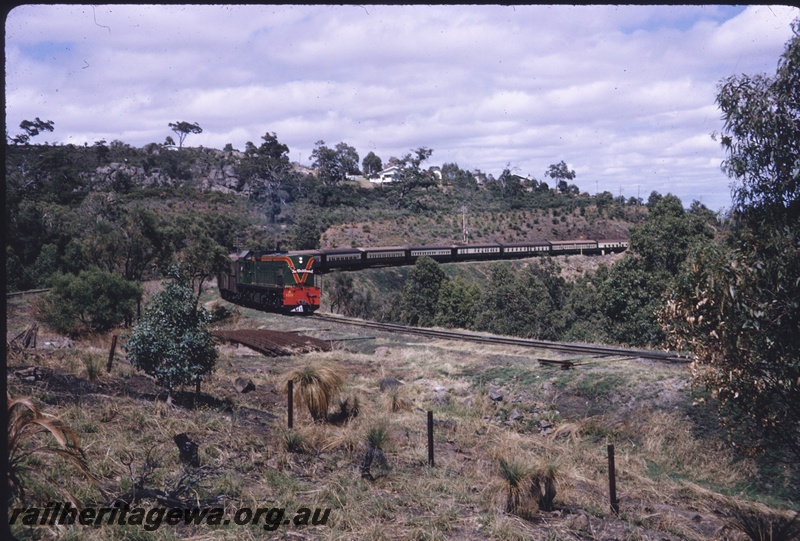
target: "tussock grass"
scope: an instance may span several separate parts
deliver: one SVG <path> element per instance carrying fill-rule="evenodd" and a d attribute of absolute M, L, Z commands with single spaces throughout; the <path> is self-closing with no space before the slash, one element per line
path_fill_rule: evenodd
<path fill-rule="evenodd" d="M 295 391 L 301 403 L 305 405 L 315 422 L 327 420 L 329 410 L 334 400 L 338 395 L 344 383 L 343 368 L 329 364 L 315 363 L 296 368 L 289 373 L 286 380 L 295 382 Z"/>
<path fill-rule="evenodd" d="M 733 456 L 721 440 L 696 430 L 686 416 L 692 400 L 683 389 L 687 376 L 681 369 L 627 361 L 587 366 L 577 371 L 550 370 L 532 362 L 538 353 L 487 345 L 414 341 L 407 346 L 379 336 L 374 344 L 389 347 L 391 354 L 383 356 L 338 351 L 270 360 L 239 348 L 226 348 L 212 377 L 203 383 L 202 394 L 210 399 L 196 407 L 168 407 L 142 375 L 128 366 L 118 347 L 113 372 L 99 376 L 97 384 L 141 388 L 144 392 L 85 394 L 68 401 L 53 387 L 8 380 L 16 395 L 23 388 L 78 435 L 86 462 L 105 492 L 116 495 L 130 488 L 151 450 L 157 464 L 148 481 L 153 488 L 171 484 L 183 470 L 172 437 L 186 432 L 199 444 L 200 464 L 222 464 L 221 474 L 197 489 L 197 498 L 225 494 L 224 508 L 231 514 L 240 507 L 332 508 L 328 526 L 299 530 L 286 526 L 277 536 L 325 539 L 572 539 L 589 534 L 572 530 L 577 515 L 590 517 L 591 531 L 610 538 L 659 539 L 670 535 L 689 540 L 705 540 L 688 510 L 721 528 L 726 522 L 716 513 L 743 499 L 756 471 L 751 462 Z M 45 472 L 28 486 L 32 504 L 63 499 L 57 489 L 71 490 L 84 506 L 104 503 L 104 493 L 88 484 L 70 463 L 45 457 L 33 463 Z M 298 404 L 304 405 L 299 381 L 334 381 L 312 398 L 319 420 L 338 410 L 342 401 L 357 398 L 359 414 L 340 424 L 313 422 L 315 414 L 296 411 L 294 431 L 286 429 L 286 381 L 294 378 Z M 262 539 L 265 531 L 256 527 L 178 529 L 164 526 L 154 533 L 128 532 L 133 539 Z M 40 357 L 47 366 L 88 380 L 81 355 L 88 351 L 104 360 L 107 346 L 78 344 Z M 525 481 L 516 485 L 529 500 L 517 514 L 506 512 L 509 484 L 501 471 L 500 460 L 522 468 Z M 51 530 L 43 526 L 39 536 L 105 541 L 123 535 L 117 528 Z M 620 518 L 609 509 L 606 444 L 616 445 Z M 313 322 L 241 310 L 250 325 L 286 330 L 288 325 L 311 327 Z M 383 452 L 388 468 L 370 464 L 371 480 L 360 476 L 369 441 Z M 427 466 L 426 409 L 435 410 L 435 468 Z M 539 507 L 546 475 L 557 481 L 552 513 Z M 405 381 L 396 396 L 378 391 L 380 380 L 388 373 Z M 242 375 L 256 382 L 256 391 L 240 396 L 231 383 Z M 431 400 L 439 388 L 449 396 L 449 405 L 434 405 Z M 521 421 L 506 424 L 507 414 L 516 407 L 525 415 Z M 552 433 L 541 434 L 538 422 L 543 419 L 552 423 Z M 488 397 L 489 390 L 500 390 L 504 400 L 496 402 Z M 393 400 L 407 398 L 406 406 L 392 408 Z M 318 372 L 316 377 L 299 373 L 310 366 Z"/>

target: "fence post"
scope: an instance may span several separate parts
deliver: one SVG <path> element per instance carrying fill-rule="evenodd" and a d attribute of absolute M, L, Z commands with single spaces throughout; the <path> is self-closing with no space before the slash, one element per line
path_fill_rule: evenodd
<path fill-rule="evenodd" d="M 293 428 L 293 380 L 289 380 L 288 383 L 288 428 L 291 429 Z"/>
<path fill-rule="evenodd" d="M 428 465 L 433 468 L 434 465 L 434 449 L 433 426 L 433 413 L 430 409 L 427 413 L 427 425 L 428 447 Z"/>
<path fill-rule="evenodd" d="M 118 335 L 112 335 L 112 342 L 110 348 L 107 364 L 107 372 L 111 372 L 113 360 L 114 360 L 115 351 Z"/>
<path fill-rule="evenodd" d="M 609 492 L 611 508 L 614 513 L 618 515 L 619 513 L 619 503 L 616 496 L 615 468 L 614 447 L 613 443 L 607 446 L 608 458 Z"/>

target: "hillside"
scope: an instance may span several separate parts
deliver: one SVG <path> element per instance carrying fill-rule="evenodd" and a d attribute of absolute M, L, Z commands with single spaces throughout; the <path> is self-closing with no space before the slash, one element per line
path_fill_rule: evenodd
<path fill-rule="evenodd" d="M 9 390 L 12 396 L 29 396 L 49 415 L 53 415 L 77 432 L 89 466 L 99 481 L 95 489 L 68 464 L 51 455 L 38 455 L 35 470 L 26 473 L 32 506 L 74 497 L 85 505 L 104 506 L 137 483 L 146 490 L 176 487 L 204 472 L 203 482 L 193 485 L 187 498 L 223 507 L 228 518 L 241 508 L 331 509 L 325 526 L 277 525 L 281 539 L 619 539 L 666 540 L 745 539 L 732 528 L 736 506 L 754 507 L 777 516 L 791 502 L 778 469 L 770 478 L 754 477 L 755 463 L 734 456 L 722 441 L 708 405 L 690 389 L 688 368 L 633 359 L 578 359 L 586 364 L 569 372 L 538 365 L 535 358 L 568 358 L 551 352 L 415 338 L 306 319 L 290 318 L 235 308 L 233 318 L 219 323 L 220 328 L 269 328 L 340 341 L 333 352 L 269 358 L 242 347 L 219 344 L 221 357 L 196 406 L 191 392 L 177 393 L 174 407 L 165 405 L 165 393 L 129 365 L 119 348 L 110 373 L 104 372 L 110 337 L 68 342 L 41 328 L 37 347 L 9 358 Z M 340 397 L 358 400 L 359 414 L 346 424 L 313 423 L 300 402 L 295 405 L 295 429 L 287 432 L 285 382 L 290 370 L 309 363 L 334 365 L 345 378 Z M 501 457 L 521 467 L 549 466 L 557 479 L 554 511 L 537 510 L 535 504 L 515 513 L 504 513 L 509 489 L 498 464 Z M 265 524 L 239 525 L 222 526 L 162 525 L 146 535 L 148 539 L 199 537 L 210 539 L 261 538 Z M 54 535 L 100 540 L 143 535 L 142 527 L 109 525 L 100 528 L 16 525 L 14 531 L 22 540 Z M 360 477 L 367 432 L 380 426 L 385 430 L 385 464 L 371 467 L 372 481 Z M 199 445 L 199 471 L 181 465 L 173 436 L 183 433 Z M 615 444 L 619 516 L 611 512 L 608 499 L 606 445 Z M 30 315 L 30 299 L 16 298 L 8 306 L 9 328 L 23 328 Z M 427 466 L 424 412 L 433 410 L 435 422 L 435 466 Z M 255 390 L 242 394 L 233 385 L 240 376 L 252 380 Z M 26 379 L 13 375 L 33 365 L 40 368 L 40 379 Z M 400 380 L 397 392 L 381 392 L 380 385 L 385 378 Z M 203 299 L 209 306 L 219 301 L 212 289 Z M 149 510 L 157 502 L 146 497 L 137 504 Z"/>

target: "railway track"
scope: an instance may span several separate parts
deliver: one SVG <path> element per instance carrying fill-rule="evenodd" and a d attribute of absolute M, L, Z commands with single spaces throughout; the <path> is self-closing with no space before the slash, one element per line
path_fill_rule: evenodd
<path fill-rule="evenodd" d="M 487 335 L 463 331 L 456 331 L 406 326 L 397 324 L 375 322 L 340 316 L 335 316 L 316 313 L 311 317 L 333 323 L 338 323 L 375 329 L 388 332 L 410 334 L 435 338 L 524 347 L 544 349 L 596 356 L 614 356 L 628 358 L 640 358 L 673 363 L 687 363 L 691 360 L 686 356 L 670 352 L 573 343 L 556 342 L 492 335 Z M 563 361 L 562 368 L 567 368 L 576 364 L 570 361 Z M 557 364 L 561 361 L 552 361 Z"/>

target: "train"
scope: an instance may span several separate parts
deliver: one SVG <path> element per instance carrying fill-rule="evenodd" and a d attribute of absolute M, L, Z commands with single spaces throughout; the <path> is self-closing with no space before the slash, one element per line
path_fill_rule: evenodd
<path fill-rule="evenodd" d="M 368 248 L 341 248 L 284 252 L 245 251 L 231 258 L 230 266 L 218 275 L 218 286 L 222 298 L 230 302 L 270 312 L 310 314 L 319 309 L 321 293 L 315 276 L 335 271 L 350 271 L 370 268 L 412 265 L 421 257 L 426 256 L 440 263 L 521 258 L 546 255 L 562 255 L 577 254 L 594 255 L 620 252 L 628 249 L 628 239 L 594 240 L 579 239 L 529 242 L 380 247 Z"/>

